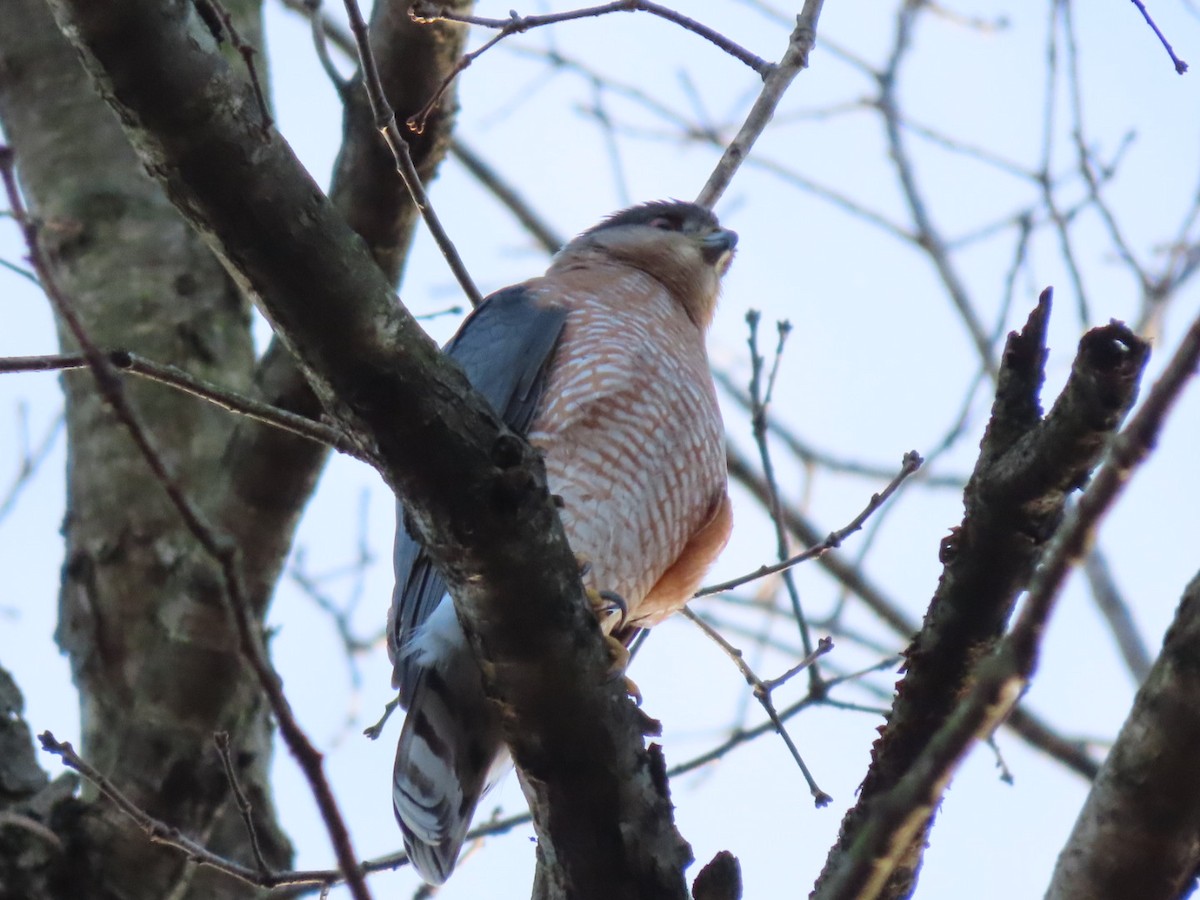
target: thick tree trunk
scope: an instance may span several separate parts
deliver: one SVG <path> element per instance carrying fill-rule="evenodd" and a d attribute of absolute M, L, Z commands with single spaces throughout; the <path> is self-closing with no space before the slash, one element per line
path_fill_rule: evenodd
<path fill-rule="evenodd" d="M 1059 860 L 1047 896 L 1048 900 L 1080 900 L 1097 897 L 1138 897 L 1144 900 L 1172 900 L 1193 893 L 1200 870 L 1200 765 L 1196 764 L 1200 742 L 1200 578 L 1198 574 L 1185 590 L 1171 628 L 1113 748 L 1104 763 Z"/>
<path fill-rule="evenodd" d="M 69 444 L 67 540 L 57 640 L 70 659 L 82 705 L 82 753 L 148 812 L 203 840 L 217 852 L 249 863 L 247 840 L 211 737 L 217 729 L 230 732 L 241 782 L 254 805 L 259 837 L 272 864 L 285 865 L 291 852 L 273 817 L 268 780 L 272 734 L 258 690 L 244 671 L 212 570 L 124 431 L 100 399 L 88 372 L 63 376 Z M 100 347 L 124 348 L 177 365 L 206 380 L 237 390 L 248 389 L 253 363 L 248 306 L 212 254 L 143 171 L 110 109 L 103 104 L 45 7 L 35 0 L 4 0 L 0 38 L 0 115 L 17 157 L 19 176 L 58 281 Z M 129 820 L 88 789 L 58 836 L 71 850 L 55 857 L 48 896 L 243 897 L 252 892 L 222 876 L 199 872 L 177 852 L 151 844 Z M 234 423 L 227 413 L 158 385 L 130 383 L 125 392 L 183 485 L 198 498 L 208 497 Z M 257 39 L 256 8 L 231 4 L 244 38 Z M 64 330 L 61 345 L 73 347 Z"/>
<path fill-rule="evenodd" d="M 576 561 L 568 549 L 536 454 L 501 428 L 494 414 L 400 306 L 363 246 L 275 134 L 265 134 L 254 103 L 197 29 L 189 8 L 123 1 L 100 8 L 80 3 L 55 3 L 103 96 L 117 110 L 135 147 L 177 206 L 207 239 L 299 358 L 323 406 L 364 446 L 378 452 L 381 471 L 407 502 L 415 526 L 452 586 L 462 619 L 481 649 L 489 687 L 506 708 L 506 734 L 519 767 L 525 770 L 548 871 L 542 884 L 569 885 L 583 896 L 685 896 L 682 869 L 689 850 L 675 830 L 661 772 L 641 739 L 645 721 L 608 675 L 609 659 L 595 620 L 583 600 Z M 572 790 L 581 772 L 587 773 L 586 791 Z"/>

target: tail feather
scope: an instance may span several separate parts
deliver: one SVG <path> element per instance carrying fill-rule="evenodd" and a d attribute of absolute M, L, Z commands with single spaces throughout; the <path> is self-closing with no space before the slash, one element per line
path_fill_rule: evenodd
<path fill-rule="evenodd" d="M 398 743 L 393 786 L 393 806 L 410 860 L 426 883 L 441 884 L 451 875 L 477 804 L 497 778 L 506 759 L 497 716 L 485 698 L 480 672 L 460 631 L 461 643 L 440 629 L 440 635 L 419 636 L 412 652 L 422 668 L 410 695 L 409 709 Z"/>

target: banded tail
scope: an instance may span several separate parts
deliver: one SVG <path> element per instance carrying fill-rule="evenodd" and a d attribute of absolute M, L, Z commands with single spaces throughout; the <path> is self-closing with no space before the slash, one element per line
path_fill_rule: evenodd
<path fill-rule="evenodd" d="M 447 597 L 404 649 L 404 657 L 421 668 L 408 700 L 408 711 L 398 743 L 393 782 L 393 806 L 410 860 L 426 883 L 441 885 L 453 870 L 479 799 L 507 769 L 508 759 L 500 733 L 498 718 L 486 699 L 480 672 Z"/>

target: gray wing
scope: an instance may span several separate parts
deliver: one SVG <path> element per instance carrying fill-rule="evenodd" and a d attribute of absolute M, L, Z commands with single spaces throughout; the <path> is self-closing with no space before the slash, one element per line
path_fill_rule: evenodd
<path fill-rule="evenodd" d="M 443 350 L 461 366 L 474 388 L 480 392 L 512 431 L 523 436 L 528 433 L 546 382 L 546 377 L 568 313 L 566 309 L 537 305 L 527 288 L 517 285 L 492 294 L 471 314 Z M 443 580 L 411 533 L 403 507 L 398 504 L 394 561 L 396 584 L 388 624 L 388 650 L 394 666 L 393 685 L 399 689 L 406 707 L 420 667 L 398 653 L 404 642 L 429 617 L 447 591 Z"/>

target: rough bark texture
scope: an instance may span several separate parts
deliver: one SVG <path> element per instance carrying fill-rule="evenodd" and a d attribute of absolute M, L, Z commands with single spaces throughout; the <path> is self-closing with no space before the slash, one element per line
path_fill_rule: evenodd
<path fill-rule="evenodd" d="M 143 808 L 232 859 L 249 862 L 245 831 L 212 748 L 212 731 L 228 730 L 270 864 L 287 866 L 287 841 L 274 821 L 267 778 L 272 735 L 258 691 L 244 673 L 211 570 L 170 508 L 136 452 L 100 402 L 87 372 L 64 375 L 70 447 L 68 545 L 61 604 L 60 643 L 70 655 L 84 711 L 82 752 Z M 4 0 L 0 55 L 0 116 L 17 157 L 21 182 L 61 284 L 98 342 L 174 363 L 214 382 L 311 417 L 322 411 L 287 349 L 277 341 L 254 367 L 247 305 L 217 259 L 145 172 L 122 130 L 41 2 Z M 126 391 L 167 459 L 216 524 L 238 547 L 250 596 L 260 621 L 290 546 L 296 523 L 328 453 L 321 445 L 228 414 L 159 386 L 131 381 Z M 72 777 L 46 787 L 39 795 L 0 798 L 0 809 L 44 825 L 69 854 L 54 852 L 34 828 L 15 832 L 34 853 L 0 853 L 0 897 L 103 896 L 249 896 L 254 890 L 188 864 L 177 851 L 156 847 L 106 802 L 88 793 L 83 803 L 71 799 Z M 379 231 L 368 235 L 379 265 L 395 280 L 412 236 L 416 215 L 392 167 L 359 152 L 339 167 L 337 193 L 342 214 Z M 412 108 L 431 78 L 438 82 L 460 51 L 464 28 L 418 28 L 395 8 L 382 3 L 375 17 L 386 85 L 399 109 Z M 422 175 L 431 177 L 445 152 L 452 98 L 413 148 Z M 260 45 L 257 5 L 226 3 L 243 38 Z M 347 147 L 380 142 L 368 119 L 348 126 Z M 23 777 L 17 756 L 6 756 L 2 779 Z M 25 730 L 7 735 L 34 760 Z M 225 43 L 236 76 L 243 64 Z"/>
<path fill-rule="evenodd" d="M 453 92 L 448 93 L 417 134 L 403 124 L 425 106 L 462 54 L 467 27 L 452 23 L 417 24 L 411 20 L 409 0 L 386 0 L 375 5 L 371 20 L 372 45 L 384 89 L 409 146 L 417 170 L 427 187 L 447 152 L 455 108 Z M 418 215 L 396 171 L 395 161 L 375 127 L 366 94 L 357 78 L 342 92 L 345 105 L 344 140 L 334 171 L 331 197 L 349 225 L 365 239 L 381 269 L 393 283 L 400 280 Z M 470 14 L 473 3 L 460 1 L 446 4 L 448 9 L 459 14 Z"/>
<path fill-rule="evenodd" d="M 285 864 L 291 851 L 273 821 L 267 775 L 272 736 L 258 693 L 245 677 L 208 562 L 201 556 L 125 434 L 99 399 L 86 372 L 63 375 L 69 444 L 67 545 L 57 638 L 70 661 L 81 698 L 83 743 L 87 756 L 150 813 L 204 838 L 216 851 L 247 861 L 244 831 L 210 738 L 215 729 L 230 731 L 242 782 L 254 802 L 265 848 L 274 864 Z M 217 261 L 147 176 L 110 110 L 99 100 L 73 49 L 63 40 L 43 4 L 26 0 L 5 0 L 0 41 L 0 115 L 18 158 L 21 181 L 60 281 L 99 345 L 125 348 L 178 365 L 203 378 L 240 391 L 248 385 L 252 362 L 247 306 Z M 47 859 L 41 886 L 49 896 L 246 896 L 245 889 L 196 870 L 175 852 L 153 845 L 108 804 L 85 792 L 81 805 L 68 800 L 43 812 L 69 851 Z M 155 440 L 183 483 L 204 498 L 233 424 L 228 415 L 152 384 L 130 384 L 126 393 L 143 419 L 154 422 Z M 256 41 L 255 8 L 231 4 L 244 36 Z"/>
<path fill-rule="evenodd" d="M 107 102 L 116 110 L 139 156 L 177 206 L 222 258 L 242 289 L 263 309 L 303 367 L 323 407 L 383 458 L 383 474 L 406 500 L 415 523 L 458 594 L 460 613 L 482 653 L 489 685 L 507 711 L 508 736 L 531 798 L 546 865 L 540 879 L 548 897 L 684 897 L 682 866 L 691 854 L 673 827 L 660 757 L 642 745 L 640 715 L 607 673 L 609 661 L 596 624 L 582 600 L 577 568 L 564 539 L 535 454 L 511 436 L 401 307 L 363 241 L 350 230 L 275 133 L 264 133 L 256 104 L 217 53 L 190 5 L 69 2 L 54 5 Z"/>
<path fill-rule="evenodd" d="M 1172 900 L 1192 893 L 1200 866 L 1200 767 L 1197 763 L 1197 750 L 1200 746 L 1200 574 L 1187 587 L 1160 654 L 1136 698 L 1133 709 L 1103 765 L 1059 860 L 1047 896 L 1051 900 L 1082 900 L 1099 897 L 1137 897 L 1146 900 Z"/>
<path fill-rule="evenodd" d="M 940 554 L 945 567 L 921 630 L 905 653 L 905 670 L 886 726 L 872 750 L 872 763 L 855 805 L 847 814 L 818 884 L 819 888 L 838 857 L 850 846 L 870 812 L 872 802 L 895 785 L 916 760 L 968 688 L 970 671 L 1002 634 L 1019 592 L 1026 586 L 1040 552 L 1061 521 L 1067 494 L 1083 485 L 1136 396 L 1138 381 L 1150 348 L 1120 324 L 1094 329 L 1082 338 L 1069 381 L 1049 414 L 1043 417 L 1039 400 L 1046 354 L 1045 337 L 1051 302 L 1047 291 L 1021 332 L 1009 335 L 989 425 L 982 440 L 979 461 L 964 493 L 964 519 L 943 543 Z M 897 867 L 880 897 L 906 897 L 912 893 L 935 809 L 931 809 L 923 827 L 911 839 L 906 860 Z M 1129 347 L 1126 353 L 1114 353 L 1113 347 Z"/>
<path fill-rule="evenodd" d="M 298 519 L 328 456 L 325 448 L 271 427 L 247 420 L 239 423 L 224 455 L 219 499 L 214 505 L 215 519 L 241 549 L 250 594 L 260 609 L 265 606 L 287 556 Z M 374 261 L 393 285 L 399 281 L 419 216 L 395 169 L 394 161 L 377 131 L 360 80 L 354 79 L 341 90 L 345 110 L 343 144 L 334 172 L 330 198 L 345 220 L 367 243 Z M 408 2 L 377 3 L 371 21 L 372 43 L 384 90 L 401 123 L 423 106 L 462 54 L 466 28 L 450 24 L 416 25 L 408 15 Z M 259 398 L 295 413 L 317 418 L 323 409 L 288 348 L 275 337 L 256 370 L 254 386 Z M 453 119 L 455 93 L 450 91 L 419 136 L 403 128 L 417 170 L 426 184 L 434 178 L 447 150 Z M 469 13 L 472 3 L 459 3 L 454 9 Z"/>

